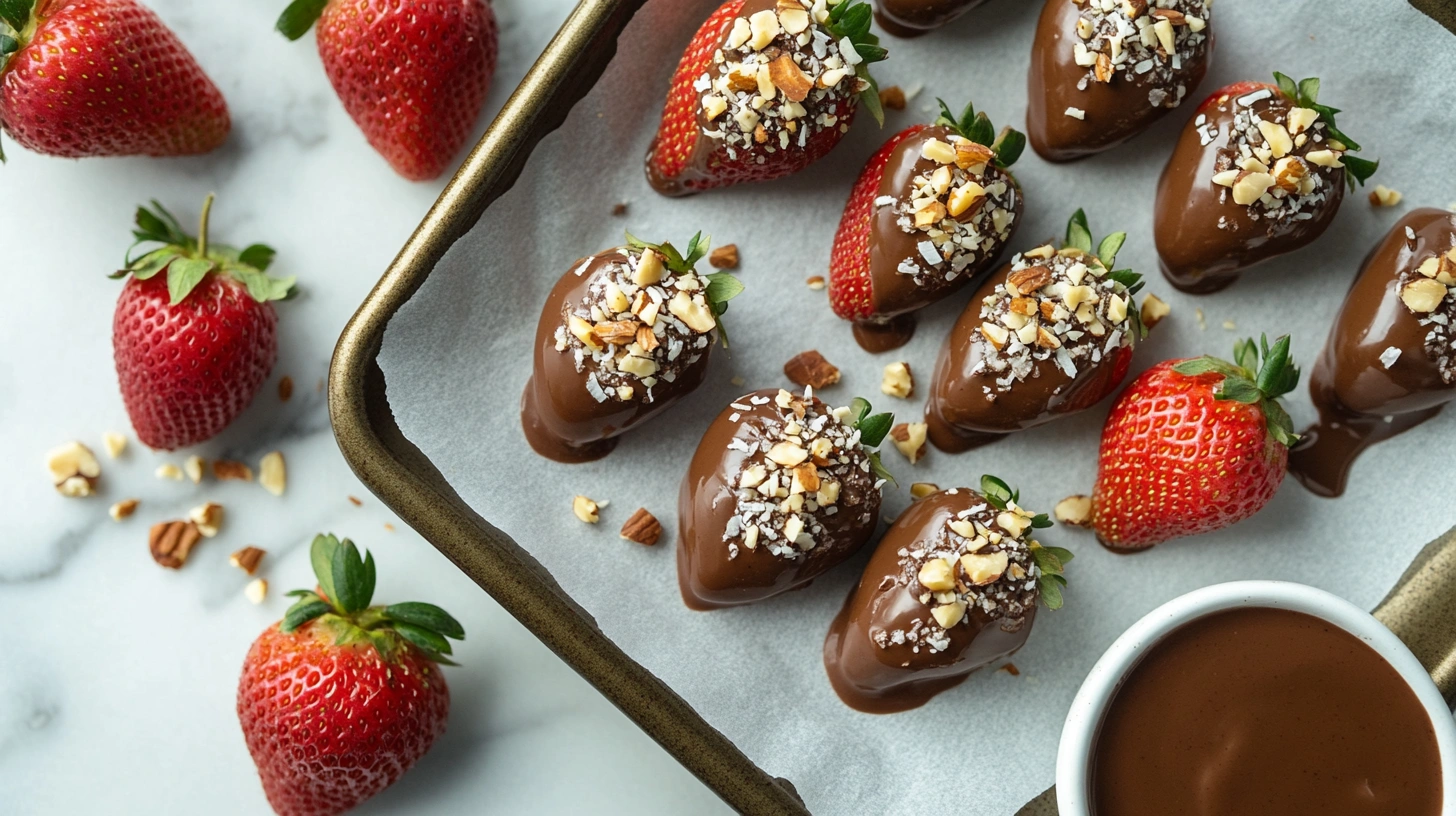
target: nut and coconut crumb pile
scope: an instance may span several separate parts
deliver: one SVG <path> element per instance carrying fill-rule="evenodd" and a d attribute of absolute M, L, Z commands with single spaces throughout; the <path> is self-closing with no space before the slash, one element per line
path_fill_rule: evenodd
<path fill-rule="evenodd" d="M 1403 273 L 1398 282 L 1401 300 L 1406 309 L 1418 318 L 1420 325 L 1427 328 L 1424 349 L 1428 357 L 1436 366 L 1445 384 L 1456 384 L 1456 336 L 1451 325 L 1456 319 L 1456 245 L 1442 252 L 1434 253 Z M 1397 363 L 1402 350 L 1392 346 L 1381 357 L 1382 364 L 1388 369 Z"/>
<path fill-rule="evenodd" d="M 1082 8 L 1076 24 L 1077 39 L 1072 41 L 1075 63 L 1088 69 L 1078 82 L 1078 90 L 1085 90 L 1092 82 L 1113 83 L 1121 81 L 1147 87 L 1148 104 L 1153 107 L 1173 108 L 1181 103 L 1189 90 L 1183 70 L 1185 65 L 1191 66 L 1206 48 L 1211 1 L 1203 0 L 1068 0 Z"/>

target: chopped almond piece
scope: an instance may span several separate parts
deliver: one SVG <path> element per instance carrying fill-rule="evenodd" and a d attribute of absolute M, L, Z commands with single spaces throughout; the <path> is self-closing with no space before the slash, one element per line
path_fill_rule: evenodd
<path fill-rule="evenodd" d="M 928 427 L 925 422 L 918 423 L 901 423 L 895 426 L 890 430 L 889 435 L 895 446 L 900 452 L 911 464 L 915 464 L 925 454 Z"/>
<path fill-rule="evenodd" d="M 253 470 L 244 463 L 227 460 L 215 460 L 212 465 L 214 478 L 221 480 L 230 480 L 253 481 Z"/>
<path fill-rule="evenodd" d="M 263 549 L 253 546 L 248 546 L 233 553 L 229 559 L 229 563 L 234 567 L 242 570 L 250 576 L 256 572 L 260 562 L 266 553 Z"/>
<path fill-rule="evenodd" d="M 1026 294 L 1035 293 L 1052 282 L 1052 274 L 1050 269 L 1044 266 L 1033 266 L 1011 272 L 1008 277 L 1008 282 L 1020 292 Z"/>
<path fill-rule="evenodd" d="M 901 110 L 905 109 L 907 100 L 904 92 L 898 85 L 892 85 L 880 90 L 879 95 L 882 107 L 891 110 Z"/>
<path fill-rule="evenodd" d="M 708 260 L 712 267 L 720 269 L 729 269 L 736 268 L 739 263 L 739 253 L 736 244 L 727 244 L 713 250 L 710 254 Z"/>
<path fill-rule="evenodd" d="M 1064 499 L 1054 507 L 1054 516 L 1058 522 L 1079 526 L 1085 525 L 1090 521 L 1092 505 L 1091 499 L 1084 495 L 1073 495 Z"/>
<path fill-rule="evenodd" d="M 791 55 L 783 54 L 769 63 L 768 70 L 771 81 L 789 99 L 795 102 L 803 102 L 813 88 L 813 82 L 794 61 Z"/>
<path fill-rule="evenodd" d="M 810 386 L 817 390 L 839 382 L 841 378 L 840 370 L 823 357 L 816 349 L 801 353 L 790 359 L 784 366 L 784 374 L 790 381 L 802 386 Z"/>
<path fill-rule="evenodd" d="M 1152 294 L 1147 294 L 1143 300 L 1140 312 L 1141 321 L 1146 328 L 1151 329 L 1171 313 L 1171 306 Z"/>
<path fill-rule="evenodd" d="M 913 376 L 910 366 L 907 362 L 900 361 L 886 365 L 883 372 L 881 388 L 882 392 L 888 395 L 908 400 L 913 394 L 914 386 Z"/>
<path fill-rule="evenodd" d="M 654 546 L 660 539 L 663 529 L 658 520 L 648 511 L 644 508 L 639 508 L 624 524 L 620 532 L 620 538 L 647 546 Z"/>

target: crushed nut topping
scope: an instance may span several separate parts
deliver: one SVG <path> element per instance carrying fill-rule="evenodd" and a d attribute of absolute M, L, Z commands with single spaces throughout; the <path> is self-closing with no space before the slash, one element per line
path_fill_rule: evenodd
<path fill-rule="evenodd" d="M 1400 298 L 1403 304 L 1427 330 L 1424 346 L 1427 356 L 1436 366 L 1445 384 L 1456 384 L 1456 336 L 1451 325 L 1456 321 L 1456 265 L 1456 236 L 1451 236 L 1453 246 L 1426 256 L 1418 263 L 1413 263 L 1399 276 Z M 1397 363 L 1399 350 L 1385 367 L 1389 368 Z M 1408 237 L 1407 245 L 1411 250 L 1415 250 L 1416 242 Z"/>
<path fill-rule="evenodd" d="M 1224 134 L 1220 126 L 1201 113 L 1194 121 L 1204 145 L 1222 137 L 1225 141 L 1216 156 L 1211 182 L 1221 187 L 1218 200 L 1247 207 L 1250 220 L 1267 220 L 1271 232 L 1283 224 L 1311 219 L 1330 193 L 1331 186 L 1342 182 L 1336 171 L 1344 166 L 1341 161 L 1345 146 L 1325 135 L 1326 124 L 1315 111 L 1297 106 L 1271 88 L 1261 88 L 1239 96 L 1222 95 L 1217 101 L 1217 110 L 1232 113 L 1232 122 Z M 1221 219 L 1218 227 L 1228 229 L 1228 221 Z"/>
<path fill-rule="evenodd" d="M 1207 46 L 1211 0 L 1069 0 L 1082 8 L 1076 24 L 1076 38 L 1071 39 L 1074 61 L 1088 70 L 1078 81 L 1078 90 L 1086 90 L 1091 83 L 1113 83 L 1121 81 L 1147 88 L 1148 104 L 1153 107 L 1174 108 L 1181 103 L 1189 90 L 1183 68 L 1202 58 Z"/>
<path fill-rule="evenodd" d="M 735 512 L 726 525 L 722 540 L 727 544 L 731 560 L 744 552 L 761 548 L 777 558 L 799 560 L 820 543 L 825 532 L 824 519 L 842 513 L 860 514 L 863 524 L 874 521 L 872 500 L 884 483 L 873 474 L 870 452 L 861 444 L 860 431 L 850 424 L 851 408 L 830 408 L 814 396 L 811 387 L 800 396 L 781 389 L 772 398 L 765 392 L 746 395 L 733 403 L 729 420 L 740 425 L 728 447 L 744 454 L 733 477 L 737 490 Z"/>
<path fill-rule="evenodd" d="M 1001 511 L 968 488 L 951 488 L 947 494 L 969 493 L 973 503 L 908 547 L 899 549 L 900 580 L 926 608 L 927 614 L 912 619 L 909 629 L 875 630 L 871 636 L 880 648 L 910 644 L 912 652 L 919 653 L 922 646 L 931 653 L 942 652 L 950 646 L 949 631 L 967 620 L 970 612 L 977 609 L 1000 620 L 1007 631 L 1019 630 L 1038 597 L 1038 580 L 1041 574 L 1030 549 L 1037 544 L 1031 537 L 1033 514 L 1011 502 Z"/>
<path fill-rule="evenodd" d="M 836 40 L 825 26 L 830 16 L 826 0 L 779 0 L 775 7 L 735 19 L 725 46 L 714 53 L 712 65 L 692 85 L 699 95 L 699 128 L 703 135 L 721 142 L 730 160 L 739 161 L 742 153 L 758 164 L 766 163 L 768 156 L 796 145 L 802 149 L 815 134 L 833 129 L 848 131 L 848 117 L 840 114 L 852 110 L 855 96 L 868 87 L 854 72 L 863 60 L 846 37 Z"/>
<path fill-rule="evenodd" d="M 1056 250 L 1049 244 L 1014 256 L 1008 278 L 983 299 L 980 312 L 982 323 L 972 342 L 979 346 L 979 358 L 971 374 L 994 374 L 994 385 L 983 385 L 984 398 L 991 402 L 1020 382 L 1041 375 L 1037 364 L 1052 359 L 1068 378 L 1075 378 L 1083 367 L 1097 364 L 1117 350 L 1134 344 L 1135 329 L 1127 317 L 1136 307 L 1126 286 L 1110 277 L 1107 269 L 1097 256 L 1071 247 Z"/>
<path fill-rule="evenodd" d="M 573 355 L 577 372 L 587 371 L 586 388 L 595 401 L 654 403 L 653 389 L 660 383 L 671 383 L 705 354 L 714 337 L 716 318 L 706 298 L 707 278 L 693 271 L 677 272 L 667 267 L 658 251 L 648 248 L 622 247 L 613 256 L 603 255 L 584 260 L 576 272 L 579 276 L 595 265 L 586 296 L 564 310 L 562 324 L 555 330 L 555 349 Z"/>

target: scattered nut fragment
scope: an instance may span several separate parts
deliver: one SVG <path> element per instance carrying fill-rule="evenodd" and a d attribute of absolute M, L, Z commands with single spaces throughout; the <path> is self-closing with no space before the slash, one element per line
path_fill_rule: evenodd
<path fill-rule="evenodd" d="M 166 479 L 180 481 L 184 478 L 182 470 L 172 463 L 164 463 L 155 470 L 155 476 L 160 479 Z"/>
<path fill-rule="evenodd" d="M 907 362 L 900 361 L 889 364 L 884 368 L 881 387 L 882 392 L 888 395 L 906 399 L 913 395 L 914 387 L 913 375 L 910 366 Z"/>
<path fill-rule="evenodd" d="M 576 495 L 573 500 L 573 511 L 577 518 L 583 522 L 596 525 L 600 519 L 599 512 L 601 505 L 595 501 L 582 495 Z"/>
<path fill-rule="evenodd" d="M 46 463 L 55 487 L 64 497 L 87 497 L 92 495 L 101 472 L 99 462 L 89 448 L 78 441 L 71 441 L 48 451 Z"/>
<path fill-rule="evenodd" d="M 278 396 L 280 401 L 284 402 L 288 402 L 291 398 L 294 388 L 292 377 L 284 375 L 280 380 L 278 384 Z"/>
<path fill-rule="evenodd" d="M 659 282 L 663 275 L 664 266 L 661 257 L 653 250 L 644 248 L 633 276 L 633 282 L 639 286 L 646 286 Z"/>
<path fill-rule="evenodd" d="M 810 386 L 817 390 L 839 382 L 841 377 L 840 370 L 832 364 L 816 349 L 800 353 L 784 364 L 784 374 L 791 381 L 801 386 Z"/>
<path fill-rule="evenodd" d="M 612 206 L 611 215 L 618 217 L 625 216 L 628 211 L 628 204 L 625 202 L 620 202 Z"/>
<path fill-rule="evenodd" d="M 159 523 L 152 526 L 149 532 L 149 548 L 152 556 L 157 563 L 165 568 L 180 569 L 187 559 L 191 551 L 203 537 L 196 524 L 190 521 L 173 520 Z"/>
<path fill-rule="evenodd" d="M 221 505 L 213 502 L 208 502 L 200 506 L 194 508 L 189 512 L 189 517 L 203 537 L 210 538 L 218 535 L 225 511 Z"/>
<path fill-rule="evenodd" d="M 195 484 L 200 482 L 203 476 L 204 461 L 200 456 L 192 455 L 185 460 L 183 466 L 183 471 L 191 482 Z"/>
<path fill-rule="evenodd" d="M 816 291 L 824 289 L 826 285 L 826 282 L 823 276 L 817 275 L 809 277 L 806 281 L 809 288 Z"/>
<path fill-rule="evenodd" d="M 1009 339 L 1009 332 L 1001 326 L 988 322 L 983 322 L 979 327 L 982 334 L 995 348 L 999 350 L 1005 346 Z"/>
<path fill-rule="evenodd" d="M 1399 204 L 1403 197 L 1400 192 L 1379 184 L 1369 193 L 1368 198 L 1372 206 L 1381 207 L 1393 207 Z"/>
<path fill-rule="evenodd" d="M 1438 281 L 1426 278 L 1419 278 L 1407 284 L 1401 291 L 1400 296 L 1405 305 L 1413 312 L 1420 314 L 1430 313 L 1438 307 L 1447 294 L 1447 287 Z"/>
<path fill-rule="evenodd" d="M 1008 276 L 1007 282 L 1016 288 L 1021 294 L 1032 294 L 1045 287 L 1052 282 L 1052 272 L 1048 267 L 1037 265 L 1013 271 Z"/>
<path fill-rule="evenodd" d="M 988 146 L 973 142 L 958 140 L 954 146 L 956 154 L 955 164 L 961 169 L 977 173 L 981 172 L 986 164 L 996 157 L 994 151 Z"/>
<path fill-rule="evenodd" d="M 897 448 L 911 464 L 915 464 L 926 452 L 927 424 L 923 422 L 917 423 L 901 423 L 895 426 L 890 430 L 889 435 Z"/>
<path fill-rule="evenodd" d="M 1337 168 L 1344 166 L 1339 157 L 1334 151 L 1327 149 L 1312 151 L 1304 156 L 1305 160 L 1324 167 Z"/>
<path fill-rule="evenodd" d="M 1079 526 L 1084 526 L 1090 521 L 1092 506 L 1091 498 L 1080 494 L 1067 497 L 1060 501 L 1054 508 L 1054 516 L 1057 521 L 1068 524 Z"/>
<path fill-rule="evenodd" d="M 350 503 L 357 507 L 362 505 L 363 501 L 352 495 L 347 496 L 347 498 Z"/>
<path fill-rule="evenodd" d="M 258 481 L 261 486 L 274 496 L 281 496 L 286 490 L 286 470 L 285 461 L 281 452 L 273 451 L 263 456 L 260 462 Z"/>
<path fill-rule="evenodd" d="M 795 62 L 791 55 L 783 54 L 769 63 L 768 74 L 773 86 L 782 91 L 786 98 L 794 102 L 803 102 L 814 88 L 814 82 Z"/>
<path fill-rule="evenodd" d="M 1268 173 L 1244 170 L 1239 174 L 1232 187 L 1233 196 L 1235 203 L 1246 206 L 1252 204 L 1260 199 L 1275 182 L 1274 177 Z"/>
<path fill-rule="evenodd" d="M 257 578 L 246 585 L 244 592 L 245 596 L 249 601 L 255 605 L 259 605 L 263 603 L 266 598 L 268 587 L 268 583 L 265 579 Z"/>
<path fill-rule="evenodd" d="M 901 110 L 905 109 L 907 100 L 904 91 L 897 85 L 892 85 L 881 89 L 879 93 L 880 102 L 883 108 L 891 110 Z"/>
<path fill-rule="evenodd" d="M 782 441 L 774 444 L 765 455 L 768 459 L 784 467 L 796 467 L 807 460 L 809 456 L 809 452 L 797 443 L 790 441 Z"/>
<path fill-rule="evenodd" d="M 947 591 L 955 588 L 955 578 L 953 568 L 950 562 L 943 558 L 933 558 L 926 562 L 920 569 L 917 576 L 919 581 L 925 588 L 935 592 Z"/>
<path fill-rule="evenodd" d="M 736 268 L 739 263 L 739 253 L 736 244 L 726 244 L 712 250 L 708 259 L 711 266 L 720 269 L 729 269 Z"/>
<path fill-rule="evenodd" d="M 1110 56 L 1106 53 L 1098 52 L 1095 57 L 1094 70 L 1094 77 L 1096 81 L 1104 83 L 1109 83 L 1113 75 L 1113 68 Z"/>
<path fill-rule="evenodd" d="M 926 482 L 916 482 L 911 484 L 910 489 L 910 494 L 913 500 L 919 500 L 940 491 L 940 489 L 937 484 Z"/>
<path fill-rule="evenodd" d="M 133 515 L 139 504 L 139 500 L 135 499 L 126 499 L 115 503 L 109 509 L 109 514 L 114 521 L 121 521 Z"/>
<path fill-rule="evenodd" d="M 958 623 L 963 619 L 967 605 L 964 601 L 955 601 L 937 606 L 932 609 L 932 615 L 940 626 L 944 629 L 949 629 Z"/>
<path fill-rule="evenodd" d="M 229 460 L 215 460 L 212 465 L 213 477 L 219 480 L 230 480 L 253 481 L 253 473 L 250 467 L 243 463 Z"/>
<path fill-rule="evenodd" d="M 962 555 L 959 562 L 966 575 L 969 583 L 976 586 L 981 586 L 989 584 L 999 579 L 1006 571 L 1010 559 L 1004 550 L 993 553 L 987 554 L 969 553 Z"/>
<path fill-rule="evenodd" d="M 639 508 L 624 524 L 620 532 L 620 538 L 647 546 L 654 546 L 658 541 L 663 531 L 661 524 L 651 513 L 644 508 Z"/>
<path fill-rule="evenodd" d="M 228 562 L 234 567 L 242 570 L 251 576 L 257 571 L 258 566 L 267 551 L 251 545 L 232 553 Z"/>
<path fill-rule="evenodd" d="M 124 434 L 117 432 L 110 431 L 103 433 L 102 438 L 104 448 L 109 458 L 115 459 L 122 455 L 128 443 L 128 439 Z"/>

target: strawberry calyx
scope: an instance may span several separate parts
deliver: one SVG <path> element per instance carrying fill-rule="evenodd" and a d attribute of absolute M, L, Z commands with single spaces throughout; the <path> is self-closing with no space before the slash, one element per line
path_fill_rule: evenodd
<path fill-rule="evenodd" d="M 668 269 L 677 274 L 696 274 L 696 264 L 709 253 L 710 238 L 698 232 L 691 238 L 686 246 L 686 254 L 680 253 L 670 242 L 654 243 L 643 241 L 630 233 L 626 233 L 628 246 L 639 251 L 651 250 L 659 255 Z M 737 277 L 727 272 L 717 272 L 701 276 L 705 280 L 704 297 L 714 316 L 719 337 L 724 348 L 729 348 L 728 336 L 720 318 L 728 310 L 728 302 L 743 292 L 745 287 Z"/>
<path fill-rule="evenodd" d="M 872 407 L 869 401 L 861 397 L 854 397 L 849 404 L 849 414 L 846 418 L 847 424 L 858 431 L 860 444 L 866 447 L 878 447 L 892 428 L 894 421 L 894 413 L 886 412 L 871 414 Z M 878 479 L 883 479 L 898 487 L 898 483 L 892 474 L 884 467 L 878 451 L 872 451 L 867 454 L 871 471 Z"/>
<path fill-rule="evenodd" d="M 932 124 L 948 127 L 957 134 L 972 142 L 989 147 L 995 155 L 995 163 L 999 168 L 1008 169 L 1015 163 L 1024 150 L 1026 143 L 1025 135 L 1009 126 L 1004 126 L 998 134 L 988 116 L 983 112 L 976 112 L 973 102 L 968 101 L 960 116 L 956 116 L 942 99 L 937 98 L 941 113 Z"/>
<path fill-rule="evenodd" d="M 1040 573 L 1037 579 L 1039 596 L 1048 609 L 1054 610 L 1063 607 L 1062 590 L 1068 583 L 1064 575 L 1064 565 L 1074 559 L 1074 554 L 1065 548 L 1046 546 L 1035 540 L 1028 540 L 1028 547 Z M 980 494 L 994 508 L 1003 512 L 1019 501 L 1019 491 L 1010 487 L 1004 480 L 986 473 L 980 480 Z M 1032 516 L 1030 526 L 1034 529 L 1052 528 L 1053 523 L 1046 513 Z"/>
<path fill-rule="evenodd" d="M 0 76 L 3 76 L 11 57 L 26 46 L 31 41 L 40 22 L 40 15 L 34 13 L 36 0 L 0 0 Z M 0 163 L 4 163 L 6 159 L 3 149 L 3 143 L 0 143 Z"/>
<path fill-rule="evenodd" d="M 286 594 L 297 599 L 279 623 L 279 631 L 288 634 L 311 622 L 334 635 L 334 646 L 357 644 L 373 646 L 384 660 L 393 663 L 410 644 L 433 662 L 456 666 L 447 656 L 453 652 L 449 639 L 464 640 L 466 634 L 459 622 L 441 608 L 428 603 L 410 602 L 381 606 L 370 606 L 375 586 L 375 563 L 367 550 L 362 557 L 351 540 L 338 538 L 331 534 L 319 534 L 311 543 L 310 560 L 318 582 L 316 590 L 295 590 Z"/>
<path fill-rule="evenodd" d="M 290 40 L 298 40 L 317 22 L 329 0 L 294 0 L 282 12 L 275 25 L 277 30 Z"/>
<path fill-rule="evenodd" d="M 1099 241 L 1094 254 L 1093 239 L 1084 210 L 1079 208 L 1070 218 L 1062 248 L 1072 247 L 1081 251 L 1093 262 L 1101 266 L 1105 277 L 1114 281 L 1118 286 L 1116 291 L 1131 303 L 1133 298 L 1145 285 L 1141 275 L 1128 268 L 1114 269 L 1116 257 L 1126 239 L 1126 232 L 1112 232 Z M 1140 309 L 1128 308 L 1128 319 L 1134 327 L 1131 337 L 1134 342 L 1147 337 L 1148 329 L 1141 319 Z"/>
<path fill-rule="evenodd" d="M 1371 161 L 1349 154 L 1361 150 L 1361 146 L 1338 129 L 1334 117 L 1341 110 L 1318 103 L 1321 82 L 1318 77 L 1303 78 L 1297 82 L 1288 76 L 1277 71 L 1273 74 L 1280 92 L 1298 105 L 1315 111 L 1324 122 L 1326 132 L 1345 147 L 1339 159 L 1347 171 L 1345 175 L 1347 186 L 1353 191 L 1357 182 L 1361 185 L 1377 171 L 1380 161 Z"/>
<path fill-rule="evenodd" d="M 847 39 L 858 59 L 853 66 L 856 76 L 866 85 L 860 92 L 860 101 L 881 126 L 884 122 L 884 113 L 879 97 L 879 89 L 868 68 L 870 64 L 886 59 L 888 52 L 879 43 L 879 38 L 870 31 L 873 13 L 868 3 L 857 0 L 839 0 L 837 4 L 832 1 L 824 27 L 840 43 Z"/>
<path fill-rule="evenodd" d="M 1221 375 L 1223 379 L 1214 395 L 1218 400 L 1230 400 L 1261 407 L 1269 433 L 1277 441 L 1289 448 L 1300 438 L 1293 432 L 1291 419 L 1277 398 L 1295 389 L 1299 380 L 1299 371 L 1290 355 L 1290 339 L 1288 335 L 1280 336 L 1271 348 L 1264 334 L 1257 343 L 1248 338 L 1236 342 L 1234 349 L 1234 363 L 1208 356 L 1183 361 L 1174 365 L 1173 370 L 1183 375 L 1194 376 L 1210 373 Z"/>
<path fill-rule="evenodd" d="M 280 278 L 267 275 L 266 270 L 276 254 L 271 247 L 261 244 L 252 244 L 241 250 L 225 245 L 209 243 L 208 226 L 213 195 L 209 194 L 202 205 L 197 238 L 187 234 L 173 215 L 156 200 L 151 201 L 152 209 L 139 205 L 135 217 L 134 242 L 127 252 L 123 268 L 109 276 L 117 280 L 129 275 L 141 280 L 149 279 L 165 270 L 171 305 L 175 305 L 183 301 L 210 272 L 225 274 L 243 284 L 251 296 L 260 303 L 290 299 L 295 293 L 295 277 Z M 133 258 L 133 253 L 139 246 L 157 243 L 164 244 Z"/>

